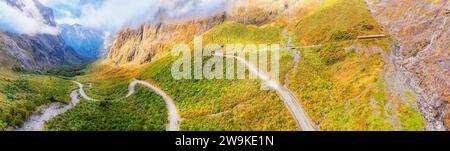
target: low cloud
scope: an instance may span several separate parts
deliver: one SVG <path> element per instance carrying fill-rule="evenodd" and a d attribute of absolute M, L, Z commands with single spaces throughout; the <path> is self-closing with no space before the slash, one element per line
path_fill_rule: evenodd
<path fill-rule="evenodd" d="M 141 0 L 137 1 L 121 0 L 98 0 L 94 1 L 88 0 L 38 0 L 43 4 L 53 9 L 55 13 L 55 17 L 58 24 L 80 24 L 87 27 L 93 28 L 107 32 L 115 32 L 126 26 L 137 26 L 146 22 L 152 22 L 159 18 L 159 14 L 172 19 L 181 19 L 193 16 L 206 16 L 211 15 L 215 12 L 224 10 L 226 6 L 226 0 Z M 14 32 L 24 34 L 59 34 L 59 29 L 56 27 L 49 26 L 34 18 L 29 17 L 16 8 L 10 6 L 3 1 L 0 1 L 0 30 Z"/>
<path fill-rule="evenodd" d="M 167 1 L 166 6 L 162 6 L 166 8 L 167 12 L 170 17 L 175 18 L 180 18 L 194 16 L 208 16 L 212 15 L 216 12 L 225 10 L 227 5 L 226 0 L 170 0 L 172 1 Z"/>
<path fill-rule="evenodd" d="M 138 0 L 134 1 L 124 0 L 98 0 L 94 2 L 85 0 L 69 0 L 65 1 L 57 0 L 39 0 L 44 4 L 56 11 L 56 21 L 60 24 L 80 24 L 88 27 L 110 32 L 115 32 L 119 30 L 124 26 L 137 26 L 145 22 L 151 22 L 158 18 L 161 13 L 168 17 L 177 19 L 192 16 L 205 16 L 212 15 L 215 11 L 224 10 L 226 5 L 226 0 Z"/>
<path fill-rule="evenodd" d="M 137 1 L 119 0 L 105 0 L 101 6 L 97 7 L 94 5 L 89 4 L 84 6 L 82 9 L 82 15 L 79 19 L 79 23 L 88 27 L 102 29 L 108 31 L 114 31 L 119 30 L 122 26 L 126 25 L 130 25 L 139 23 L 144 20 L 151 18 L 157 12 L 160 5 L 160 0 L 141 0 Z"/>
<path fill-rule="evenodd" d="M 15 8 L 10 6 L 4 2 L 0 2 L 0 30 L 3 31 L 13 32 L 21 34 L 28 34 L 32 35 L 37 34 L 50 34 L 54 35 L 59 34 L 59 30 L 58 28 L 49 26 L 35 19 L 31 18 L 27 16 L 19 10 Z"/>

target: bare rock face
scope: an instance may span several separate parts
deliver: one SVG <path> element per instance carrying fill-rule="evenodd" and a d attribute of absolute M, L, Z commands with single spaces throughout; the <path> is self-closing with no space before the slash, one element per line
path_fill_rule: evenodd
<path fill-rule="evenodd" d="M 198 18 L 182 21 L 170 21 L 166 22 L 162 21 L 156 24 L 146 24 L 142 25 L 137 29 L 125 28 L 119 33 L 115 41 L 107 55 L 107 58 L 117 64 L 142 64 L 151 61 L 155 57 L 164 52 L 170 51 L 175 44 L 188 43 L 194 39 L 194 36 L 198 36 L 217 25 L 222 23 L 225 19 L 225 13 L 221 13 L 212 17 L 204 18 Z"/>
<path fill-rule="evenodd" d="M 1 51 L 5 51 L 9 58 L 14 58 L 18 64 L 12 66 L 17 67 L 19 66 L 25 69 L 34 70 L 40 70 L 48 68 L 53 66 L 58 65 L 68 64 L 81 62 L 83 59 L 76 54 L 71 47 L 65 45 L 64 41 L 59 36 L 45 35 L 38 35 L 34 36 L 24 35 L 20 35 L 12 33 L 0 33 L 0 45 Z"/>
<path fill-rule="evenodd" d="M 21 67 L 30 70 L 39 70 L 46 69 L 53 66 L 58 65 L 78 63 L 84 61 L 84 58 L 80 57 L 72 48 L 65 44 L 64 40 L 59 35 L 41 34 L 30 35 L 24 34 L 20 34 L 4 31 L 0 32 L 0 54 L 2 54 L 0 61 L 3 68 Z M 13 0 L 6 0 L 5 3 L 19 10 L 27 16 L 53 28 L 57 25 L 54 20 L 53 12 L 51 9 L 44 6 L 36 0 L 17 1 Z"/>
<path fill-rule="evenodd" d="M 173 19 L 169 18 L 164 14 L 170 10 L 160 9 L 158 15 L 160 18 L 160 23 L 145 24 L 136 29 L 128 28 L 123 29 L 119 34 L 111 47 L 107 53 L 106 58 L 117 64 L 140 64 L 148 62 L 163 52 L 170 51 L 175 44 L 188 43 L 192 41 L 194 37 L 202 34 L 215 26 L 220 24 L 227 20 L 235 21 L 244 24 L 261 25 L 275 20 L 282 15 L 286 15 L 286 9 L 291 8 L 299 11 L 310 5 L 323 1 L 324 0 L 312 1 L 307 1 L 310 3 L 299 3 L 303 1 L 279 0 L 229 0 L 227 4 L 227 10 L 210 17 L 205 17 L 191 18 L 186 20 L 168 21 Z"/>
<path fill-rule="evenodd" d="M 450 42 L 450 33 L 449 29 L 450 25 L 449 17 L 450 3 L 448 0 L 422 0 L 418 1 L 396 0 L 365 0 L 371 10 L 372 14 L 385 29 L 397 39 L 392 49 L 394 61 L 397 67 L 397 72 L 401 73 L 404 83 L 408 85 L 415 93 L 419 109 L 426 121 L 428 130 L 450 130 L 450 114 L 449 112 L 450 94 L 449 90 L 450 86 Z"/>
<path fill-rule="evenodd" d="M 261 25 L 269 22 L 275 19 L 278 15 L 282 13 L 284 9 L 285 2 L 283 1 L 270 2 L 266 0 L 231 0 L 228 5 L 227 15 L 230 20 L 233 20 L 243 24 L 248 24 Z"/>

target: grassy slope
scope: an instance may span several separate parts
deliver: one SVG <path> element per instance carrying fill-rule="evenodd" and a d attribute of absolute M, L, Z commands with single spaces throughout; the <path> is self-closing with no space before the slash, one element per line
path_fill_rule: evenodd
<path fill-rule="evenodd" d="M 178 58 L 168 55 L 143 66 L 134 68 L 126 67 L 124 68 L 112 66 L 107 63 L 101 63 L 92 66 L 88 75 L 78 78 L 85 83 L 93 82 L 94 89 L 87 89 L 88 94 L 96 98 L 111 100 L 122 97 L 126 94 L 128 83 L 135 77 L 146 80 L 159 86 L 169 94 L 175 100 L 180 115 L 184 120 L 181 124 L 181 130 L 295 130 L 296 126 L 290 114 L 276 93 L 268 91 L 259 90 L 261 82 L 257 80 L 174 80 L 171 75 L 171 64 Z M 204 43 L 217 43 L 221 44 L 237 42 L 239 37 L 244 37 L 246 43 L 267 43 L 277 39 L 281 44 L 281 27 L 272 25 L 265 27 L 248 26 L 232 22 L 228 22 L 215 28 L 204 35 Z M 82 130 L 93 129 L 92 127 L 81 127 L 88 125 L 94 126 L 94 124 L 78 124 L 83 122 L 87 122 L 86 114 L 77 115 L 69 113 L 61 116 L 52 123 L 64 123 L 61 129 L 72 129 L 69 127 L 75 127 L 74 129 Z M 102 107 L 88 107 L 97 105 L 81 104 L 77 108 L 88 108 L 95 113 Z M 90 120 L 96 120 L 103 119 L 104 116 L 88 116 Z M 127 127 L 123 127 L 112 122 L 110 123 L 122 130 L 131 130 Z M 163 102 L 162 100 L 153 98 L 147 101 Z M 116 130 L 111 127 L 104 127 L 102 128 Z M 285 54 L 284 57 L 289 57 L 289 54 Z M 263 36 L 270 36 L 268 39 Z M 124 113 L 117 109 L 119 113 Z M 267 35 L 264 33 L 273 33 Z M 135 112 L 134 114 L 143 114 Z M 56 128 L 51 126 L 51 129 Z"/>
<path fill-rule="evenodd" d="M 83 100 L 75 107 L 62 115 L 57 117 L 49 122 L 46 127 L 47 130 L 80 131 L 99 131 L 103 130 L 122 131 L 161 131 L 165 130 L 164 123 L 166 123 L 166 110 L 164 102 L 161 98 L 154 93 L 152 93 L 146 88 L 138 86 L 135 95 L 125 99 L 121 99 L 113 101 L 109 101 L 95 102 Z"/>
<path fill-rule="evenodd" d="M 9 126 L 21 125 L 24 121 L 26 119 L 31 115 L 32 111 L 36 110 L 38 106 L 54 102 L 68 103 L 70 100 L 69 94 L 71 89 L 73 89 L 75 85 L 71 81 L 51 76 L 20 73 L 16 73 L 6 70 L 2 70 L 0 73 L 0 130 L 4 129 Z"/>
<path fill-rule="evenodd" d="M 177 58 L 168 56 L 150 64 L 147 69 L 141 77 L 159 85 L 170 94 L 176 101 L 181 117 L 185 119 L 181 126 L 181 130 L 295 130 L 296 126 L 290 114 L 276 93 L 269 91 L 264 91 L 260 90 L 261 81 L 257 80 L 177 80 L 172 79 L 170 69 L 172 62 Z M 204 40 L 204 44 L 212 43 L 223 44 L 233 43 L 252 44 L 273 43 L 278 44 L 283 43 L 283 38 L 281 34 L 281 26 L 274 24 L 267 25 L 260 27 L 249 25 L 244 25 L 233 22 L 226 22 L 203 35 Z M 282 56 L 289 57 L 287 54 Z"/>
<path fill-rule="evenodd" d="M 87 72 L 88 74 L 77 78 L 77 80 L 83 82 L 87 85 L 92 82 L 94 89 L 87 88 L 86 91 L 88 95 L 94 98 L 102 100 L 111 100 L 118 99 L 125 96 L 128 92 L 128 85 L 132 80 L 134 78 L 142 74 L 141 67 L 135 67 L 131 66 L 123 67 L 116 66 L 104 61 L 95 63 L 88 67 Z"/>
<path fill-rule="evenodd" d="M 226 21 L 226 22 L 212 29 L 204 34 L 204 42 L 205 44 L 209 43 L 213 43 L 222 45 L 229 44 L 283 44 L 283 39 L 281 31 L 283 27 L 282 25 L 276 23 L 264 25 L 260 27 L 253 25 L 245 25 L 231 21 Z"/>
<path fill-rule="evenodd" d="M 269 91 L 264 91 L 260 90 L 261 81 L 255 80 L 176 80 L 172 79 L 170 70 L 172 57 L 168 57 L 150 64 L 146 72 L 141 78 L 150 80 L 160 86 L 174 98 L 182 118 L 186 119 L 181 126 L 181 130 L 295 130 L 296 126 L 290 114 L 276 93 Z"/>
<path fill-rule="evenodd" d="M 325 0 L 325 2 L 319 7 L 301 19 L 297 24 L 297 35 L 299 40 L 302 45 L 310 45 L 315 43 L 319 43 L 333 41 L 338 41 L 355 39 L 357 36 L 362 35 L 379 34 L 382 30 L 381 28 L 372 17 L 363 0 Z"/>
<path fill-rule="evenodd" d="M 424 125 L 419 113 L 408 106 L 398 97 L 393 97 L 386 89 L 382 78 L 384 62 L 379 54 L 367 55 L 343 49 L 353 44 L 360 44 L 365 46 L 374 45 L 387 49 L 390 40 L 351 41 L 358 35 L 377 34 L 383 32 L 378 24 L 373 20 L 362 0 L 327 0 L 324 5 L 304 17 L 299 21 L 295 30 L 299 44 L 306 45 L 317 43 L 328 43 L 319 48 L 301 50 L 303 56 L 297 70 L 289 72 L 289 85 L 299 98 L 314 122 L 320 125 L 323 130 L 423 130 Z M 132 68 L 119 68 L 104 64 L 94 65 L 88 75 L 79 78 L 82 82 L 94 82 L 94 88 L 87 91 L 90 95 L 100 99 L 113 100 L 124 96 L 129 82 L 134 77 L 146 80 L 159 86 L 167 92 L 175 101 L 181 117 L 185 119 L 181 124 L 181 130 L 295 130 L 296 126 L 291 116 L 277 95 L 273 92 L 259 90 L 261 82 L 257 80 L 176 80 L 172 79 L 170 69 L 171 65 L 177 58 L 168 55 L 143 66 Z M 160 107 L 151 108 L 150 111 L 140 110 L 136 112 L 121 109 L 121 107 L 130 104 L 116 101 L 109 101 L 112 107 L 103 107 L 99 104 L 93 103 L 81 103 L 75 110 L 86 108 L 92 111 L 93 115 L 89 112 L 79 114 L 74 111 L 59 117 L 52 122 L 55 129 L 65 129 L 87 130 L 98 128 L 105 130 L 161 130 L 164 112 Z M 220 44 L 235 43 L 276 43 L 283 44 L 284 38 L 281 34 L 282 25 L 276 24 L 271 24 L 260 27 L 239 24 L 234 22 L 227 22 L 204 34 L 204 43 L 216 43 Z M 145 124 L 148 119 L 151 128 L 140 127 L 136 125 L 129 127 L 117 122 L 130 123 L 135 123 L 135 120 L 112 119 L 105 117 L 124 117 L 123 114 L 132 114 L 137 117 L 137 123 Z M 285 54 L 281 63 L 283 74 L 287 73 L 292 65 L 292 60 L 290 54 Z M 162 113 L 144 120 L 148 113 Z M 150 97 L 147 101 L 156 101 L 163 102 L 159 98 Z M 109 126 L 98 126 L 105 123 Z M 100 111 L 106 111 L 107 115 Z M 91 121 L 102 121 L 97 123 Z"/>
<path fill-rule="evenodd" d="M 317 43 L 327 43 L 321 47 L 301 50 L 303 55 L 297 71 L 292 71 L 289 76 L 291 80 L 289 85 L 299 97 L 307 111 L 315 123 L 319 124 L 323 130 L 424 130 L 424 125 L 419 113 L 415 111 L 399 98 L 387 91 L 382 78 L 384 66 L 384 61 L 380 54 L 363 54 L 343 49 L 354 44 L 359 44 L 365 46 L 377 46 L 387 51 L 389 40 L 378 40 L 352 41 L 357 35 L 374 34 L 380 34 L 381 30 L 368 11 L 362 0 L 327 0 L 324 5 L 302 19 L 297 26 L 297 33 L 300 43 L 306 45 Z"/>
<path fill-rule="evenodd" d="M 125 69 L 102 62 L 97 62 L 87 68 L 87 75 L 75 78 L 85 84 L 85 90 L 89 96 L 102 101 L 96 102 L 83 100 L 75 107 L 69 111 L 51 120 L 46 127 L 47 130 L 79 131 L 94 130 L 132 131 L 158 131 L 165 130 L 164 124 L 166 123 L 167 113 L 164 102 L 160 97 L 147 88 L 138 86 L 135 94 L 128 98 L 123 98 L 128 92 L 127 88 L 133 77 L 138 76 L 140 72 L 136 69 L 130 68 Z M 90 88 L 88 83 L 92 83 L 94 88 Z"/>

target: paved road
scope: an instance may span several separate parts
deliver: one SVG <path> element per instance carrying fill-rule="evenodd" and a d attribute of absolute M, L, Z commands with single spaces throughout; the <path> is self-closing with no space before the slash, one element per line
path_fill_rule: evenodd
<path fill-rule="evenodd" d="M 263 71 L 259 71 L 255 66 L 249 63 L 244 59 L 239 57 L 228 55 L 215 54 L 215 56 L 219 56 L 236 59 L 242 63 L 248 68 L 250 72 L 257 74 L 260 79 L 265 82 L 271 88 L 276 91 L 285 104 L 288 108 L 293 116 L 297 124 L 302 131 L 316 131 L 316 129 L 314 125 L 309 118 L 307 114 L 304 110 L 296 97 L 290 90 L 286 88 L 276 81 L 271 80 L 268 75 L 264 72 Z"/>
<path fill-rule="evenodd" d="M 156 92 L 156 93 L 162 97 L 166 104 L 168 109 L 168 123 L 166 129 L 166 131 L 179 131 L 179 124 L 180 118 L 179 116 L 174 102 L 164 91 L 157 87 L 147 82 L 135 79 L 129 84 L 128 89 L 128 94 L 124 97 L 127 98 L 135 93 L 135 88 L 137 84 L 141 84 L 151 89 Z M 99 101 L 90 97 L 85 93 L 83 84 L 75 81 L 74 82 L 79 85 L 79 89 L 78 91 L 84 99 L 92 101 Z"/>
<path fill-rule="evenodd" d="M 174 102 L 164 91 L 157 87 L 147 82 L 134 79 L 129 85 L 128 90 L 129 92 L 126 97 L 130 97 L 133 93 L 134 95 L 136 85 L 139 84 L 143 85 L 153 90 L 154 91 L 163 98 L 167 106 L 168 112 L 168 123 L 166 129 L 166 131 L 179 131 L 179 124 L 180 118 L 179 116 Z"/>
<path fill-rule="evenodd" d="M 84 89 L 84 85 L 76 81 L 72 81 L 75 83 L 79 86 L 79 88 L 78 92 L 80 93 L 81 97 L 87 100 L 92 101 L 97 101 L 97 100 L 90 97 L 85 93 Z"/>
<path fill-rule="evenodd" d="M 64 113 L 76 105 L 79 101 L 78 94 L 80 94 L 82 98 L 91 101 L 99 101 L 92 98 L 87 95 L 84 90 L 84 85 L 76 81 L 72 81 L 79 86 L 79 89 L 72 91 L 70 95 L 71 97 L 71 103 L 63 106 L 61 103 L 53 103 L 45 108 L 42 114 L 37 112 L 33 112 L 30 118 L 24 123 L 22 127 L 14 130 L 17 131 L 41 131 L 44 126 L 46 122 L 60 114 Z M 168 124 L 166 128 L 167 131 L 179 131 L 179 124 L 180 118 L 176 109 L 175 103 L 164 91 L 157 87 L 147 82 L 139 80 L 135 80 L 129 84 L 128 91 L 130 92 L 125 96 L 129 97 L 134 94 L 136 85 L 141 84 L 151 89 L 163 98 L 167 105 L 168 111 Z"/>

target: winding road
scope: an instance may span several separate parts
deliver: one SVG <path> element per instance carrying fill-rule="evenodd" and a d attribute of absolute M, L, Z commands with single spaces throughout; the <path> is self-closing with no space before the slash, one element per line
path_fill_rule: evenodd
<path fill-rule="evenodd" d="M 250 72 L 257 74 L 259 78 L 263 81 L 271 88 L 276 91 L 293 116 L 297 124 L 302 131 L 316 131 L 315 125 L 312 122 L 294 94 L 287 88 L 283 86 L 278 82 L 270 79 L 268 75 L 263 71 L 261 71 L 256 67 L 253 65 L 249 63 L 244 59 L 236 56 L 218 54 L 214 54 L 214 56 L 218 56 L 223 57 L 236 59 L 242 63 L 248 68 Z"/>
<path fill-rule="evenodd" d="M 92 98 L 88 96 L 84 90 L 84 85 L 76 81 L 72 81 L 75 83 L 79 86 L 79 90 L 78 91 L 81 95 L 82 98 L 90 101 L 97 101 L 97 100 Z"/>
<path fill-rule="evenodd" d="M 302 131 L 316 131 L 315 125 L 313 124 L 296 97 L 290 90 L 282 85 L 278 82 L 271 79 L 265 71 L 261 71 L 256 67 L 245 60 L 245 59 L 235 56 L 219 54 L 214 54 L 214 56 L 218 56 L 223 57 L 236 59 L 242 63 L 248 68 L 250 72 L 257 74 L 259 78 L 267 84 L 271 88 L 276 91 L 293 116 L 297 124 Z M 32 116 L 26 121 L 22 127 L 15 130 L 20 131 L 40 131 L 44 126 L 46 122 L 60 114 L 65 112 L 75 106 L 79 102 L 78 93 L 83 98 L 89 101 L 98 101 L 88 96 L 84 90 L 84 85 L 78 82 L 72 81 L 78 85 L 79 89 L 72 91 L 70 96 L 72 100 L 71 103 L 61 107 L 61 103 L 52 103 L 46 108 L 42 114 L 37 112 L 33 112 Z M 140 80 L 135 79 L 128 85 L 128 93 L 125 98 L 132 96 L 135 92 L 136 85 L 140 84 L 152 90 L 163 98 L 167 106 L 168 112 L 168 122 L 166 127 L 166 131 L 179 131 L 179 124 L 180 118 L 177 111 L 174 101 L 161 89 L 147 82 Z"/>
<path fill-rule="evenodd" d="M 37 112 L 33 112 L 30 118 L 24 123 L 22 127 L 13 130 L 16 131 L 39 131 L 43 130 L 44 125 L 51 119 L 67 111 L 72 108 L 80 101 L 78 97 L 79 93 L 83 99 L 90 101 L 99 101 L 88 96 L 84 90 L 84 85 L 76 81 L 72 81 L 77 84 L 79 88 L 77 90 L 73 90 L 70 95 L 71 99 L 71 103 L 66 105 L 62 106 L 64 104 L 58 103 L 52 103 L 46 107 L 42 113 Z M 157 87 L 147 82 L 139 80 L 134 79 L 129 85 L 128 89 L 129 93 L 127 94 L 125 98 L 129 97 L 135 93 L 135 88 L 137 84 L 141 84 L 154 91 L 163 98 L 167 105 L 168 111 L 168 123 L 165 131 L 179 131 L 179 124 L 180 118 L 176 109 L 175 103 L 164 91 Z"/>
<path fill-rule="evenodd" d="M 146 87 L 151 89 L 155 92 L 162 97 L 165 102 L 167 106 L 168 112 L 168 123 L 166 129 L 166 131 L 179 131 L 179 124 L 180 118 L 179 116 L 174 102 L 164 91 L 157 87 L 147 82 L 135 79 L 129 84 L 128 90 L 129 92 L 126 97 L 130 97 L 135 92 L 135 88 L 137 84 L 140 84 Z"/>
<path fill-rule="evenodd" d="M 166 127 L 166 131 L 179 131 L 179 125 L 180 117 L 178 114 L 174 101 L 161 89 L 147 82 L 140 80 L 135 79 L 129 84 L 128 89 L 128 94 L 123 98 L 127 98 L 131 96 L 135 93 L 135 89 L 136 85 L 140 84 L 150 89 L 151 89 L 157 94 L 162 97 L 165 102 L 167 106 L 168 112 L 168 122 Z M 79 90 L 78 91 L 84 99 L 91 101 L 99 101 L 90 97 L 85 93 L 83 84 L 82 84 L 78 82 L 74 81 L 79 86 Z"/>

